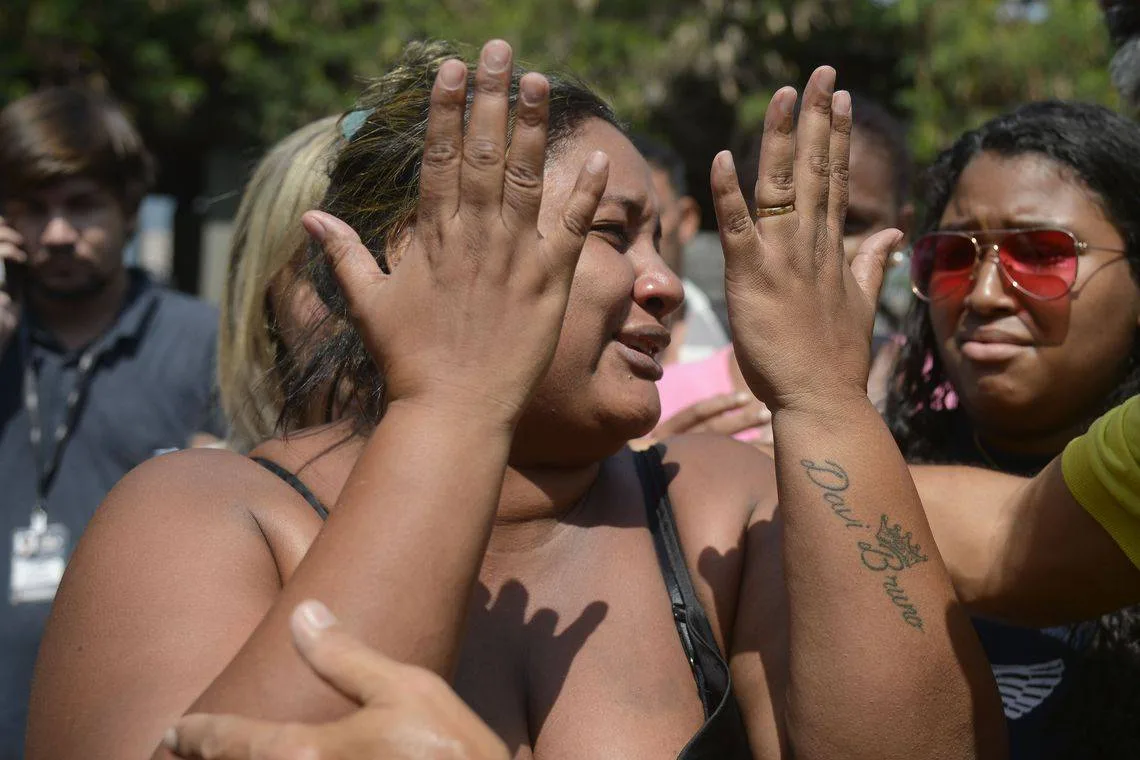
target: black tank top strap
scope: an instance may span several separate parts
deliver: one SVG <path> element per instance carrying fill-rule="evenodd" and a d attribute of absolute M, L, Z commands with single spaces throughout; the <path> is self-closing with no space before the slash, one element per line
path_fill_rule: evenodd
<path fill-rule="evenodd" d="M 661 452 L 657 446 L 635 454 L 636 465 L 644 496 L 648 523 L 665 585 L 670 598 L 673 616 L 680 640 L 693 672 L 706 720 L 702 727 L 680 754 L 679 760 L 751 760 L 752 756 L 742 715 L 733 692 L 729 666 L 716 641 L 708 617 L 696 593 L 682 549 L 669 496 Z"/>
<path fill-rule="evenodd" d="M 328 511 L 316 496 L 295 474 L 273 461 L 262 457 L 250 457 L 253 461 L 278 477 L 300 494 L 316 512 L 322 520 L 328 519 Z"/>

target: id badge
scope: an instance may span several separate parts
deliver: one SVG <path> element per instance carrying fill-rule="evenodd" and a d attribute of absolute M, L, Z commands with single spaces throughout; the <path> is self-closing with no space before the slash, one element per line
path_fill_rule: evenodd
<path fill-rule="evenodd" d="M 46 519 L 38 520 L 33 518 L 31 527 L 14 529 L 12 536 L 12 545 L 9 600 L 13 604 L 47 602 L 52 601 L 65 570 L 69 545 L 69 530 L 62 524 L 47 524 Z"/>

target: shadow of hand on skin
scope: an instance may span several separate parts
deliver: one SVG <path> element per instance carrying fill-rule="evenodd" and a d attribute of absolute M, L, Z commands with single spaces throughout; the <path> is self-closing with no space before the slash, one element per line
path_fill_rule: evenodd
<path fill-rule="evenodd" d="M 521 659 L 525 677 L 525 701 L 530 747 L 534 745 L 552 708 L 561 692 L 574 659 L 607 615 L 608 605 L 600 600 L 591 603 L 558 633 L 559 613 L 551 608 L 540 608 L 527 618 L 529 593 L 519 581 L 513 579 L 503 584 L 492 604 L 490 590 L 481 583 L 475 588 L 467 629 L 506 632 L 505 641 L 519 641 L 527 653 Z M 504 737 L 513 753 L 517 752 L 522 738 L 513 743 Z"/>
<path fill-rule="evenodd" d="M 728 634 L 726 655 L 733 664 L 747 658 L 759 658 L 763 670 L 767 699 L 771 699 L 776 722 L 772 728 L 781 738 L 781 744 L 787 746 L 786 727 L 782 719 L 785 711 L 789 661 L 788 600 L 783 571 L 782 522 L 777 514 L 772 520 L 759 522 L 749 528 L 744 540 L 745 549 L 735 548 L 722 552 L 713 547 L 706 547 L 699 556 L 697 571 L 704 580 L 715 587 L 726 587 L 727 578 L 739 578 L 739 589 L 735 600 L 718 595 L 715 601 L 719 620 L 734 623 Z M 734 677 L 734 691 L 739 695 L 760 690 L 761 684 L 745 683 Z"/>

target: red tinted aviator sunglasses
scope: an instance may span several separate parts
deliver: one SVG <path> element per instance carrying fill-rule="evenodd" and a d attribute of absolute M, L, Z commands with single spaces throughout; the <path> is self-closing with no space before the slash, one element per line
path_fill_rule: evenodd
<path fill-rule="evenodd" d="M 1006 230 L 933 232 L 923 236 L 914 245 L 911 257 L 911 279 L 913 293 L 926 302 L 962 295 L 974 280 L 977 264 L 984 256 L 995 255 L 1001 276 L 1016 289 L 1027 296 L 1041 300 L 1055 300 L 1071 292 L 1076 279 L 1079 253 L 1095 249 L 1125 254 L 1121 249 L 1097 247 L 1080 240 L 1072 233 L 1063 229 L 1043 228 Z"/>

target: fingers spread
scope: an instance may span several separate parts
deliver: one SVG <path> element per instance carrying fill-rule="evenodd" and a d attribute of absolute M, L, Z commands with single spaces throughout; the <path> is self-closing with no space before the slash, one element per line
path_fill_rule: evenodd
<path fill-rule="evenodd" d="M 422 223 L 450 218 L 457 212 L 459 201 L 459 185 L 468 71 L 466 66 L 458 60 L 448 60 L 441 65 L 432 90 L 420 180 L 420 202 L 416 213 Z"/>
<path fill-rule="evenodd" d="M 604 152 L 594 151 L 587 159 L 578 177 L 574 188 L 563 209 L 559 223 L 545 239 L 542 249 L 549 270 L 557 274 L 557 283 L 567 286 L 572 276 L 608 180 L 609 158 Z"/>
<path fill-rule="evenodd" d="M 475 77 L 475 93 L 466 134 L 463 143 L 463 164 L 461 174 L 460 191 L 463 202 L 461 208 L 473 211 L 489 207 L 497 208 L 502 199 L 512 60 L 511 47 L 503 40 L 492 40 L 484 46 Z"/>
<path fill-rule="evenodd" d="M 407 677 L 408 667 L 390 659 L 378 651 L 367 646 L 342 628 L 329 610 L 319 602 L 310 600 L 298 605 L 290 619 L 295 644 L 303 657 L 320 677 L 343 694 L 362 704 L 370 704 L 389 701 L 389 696 L 400 693 L 401 683 Z"/>
<path fill-rule="evenodd" d="M 207 760 L 316 760 L 317 754 L 308 744 L 305 727 L 244 718 L 232 715 L 193 714 L 183 717 L 164 737 L 162 745 L 179 757 Z"/>
<path fill-rule="evenodd" d="M 775 208 L 795 204 L 794 164 L 795 145 L 794 130 L 794 112 L 797 94 L 794 88 L 784 87 L 777 91 L 770 103 L 765 116 L 759 163 L 758 179 L 754 191 L 754 208 Z"/>
<path fill-rule="evenodd" d="M 845 90 L 834 93 L 832 103 L 831 135 L 829 154 L 829 181 L 826 220 L 828 235 L 828 247 L 817 246 L 816 250 L 817 260 L 826 257 L 837 259 L 840 255 L 844 233 L 845 218 L 849 199 L 849 160 L 852 123 L 851 98 Z"/>
<path fill-rule="evenodd" d="M 873 235 L 863 242 L 851 264 L 851 271 L 855 280 L 865 296 L 871 304 L 877 303 L 884 275 L 886 262 L 892 251 L 902 242 L 904 235 L 899 229 L 887 229 Z"/>
<path fill-rule="evenodd" d="M 503 218 L 509 227 L 516 231 L 536 225 L 541 199 L 547 135 L 549 85 L 544 76 L 529 72 L 520 79 L 516 122 L 506 165 L 503 192 Z"/>
<path fill-rule="evenodd" d="M 758 272 L 762 264 L 760 248 L 760 239 L 740 189 L 730 151 L 723 151 L 714 158 L 711 174 L 711 183 L 714 206 L 726 264 L 726 276 L 736 279 Z"/>
<path fill-rule="evenodd" d="M 815 229 L 824 222 L 826 211 L 830 178 L 829 161 L 831 134 L 831 104 L 836 73 L 831 67 L 823 66 L 814 72 L 805 88 L 803 103 L 796 132 L 795 193 L 800 223 Z"/>

